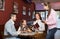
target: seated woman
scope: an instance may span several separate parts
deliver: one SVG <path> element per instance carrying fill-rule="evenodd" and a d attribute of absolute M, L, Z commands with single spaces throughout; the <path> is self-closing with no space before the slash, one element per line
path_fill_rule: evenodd
<path fill-rule="evenodd" d="M 26 19 L 25 21 L 24 19 L 20 21 L 22 22 L 20 23 L 21 25 L 18 30 L 19 31 L 21 31 L 21 33 L 32 32 L 27 25 Z"/>
<path fill-rule="evenodd" d="M 39 13 L 36 13 L 35 16 L 35 21 L 33 23 L 35 30 L 41 31 L 41 32 L 45 31 L 45 25 L 42 21 L 41 16 Z"/>

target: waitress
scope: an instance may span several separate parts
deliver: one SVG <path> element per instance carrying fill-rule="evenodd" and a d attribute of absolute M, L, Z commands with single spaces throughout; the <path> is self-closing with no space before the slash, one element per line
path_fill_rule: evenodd
<path fill-rule="evenodd" d="M 47 39 L 54 39 L 55 32 L 57 31 L 57 27 L 56 29 L 57 25 L 56 27 L 57 22 L 56 17 L 56 13 L 54 9 L 52 8 L 51 7 L 49 2 L 45 2 L 47 3 L 42 3 L 42 5 L 43 5 L 45 10 L 48 10 L 48 14 L 46 20 L 47 21 L 43 21 L 48 25 L 48 32 L 46 38 Z"/>

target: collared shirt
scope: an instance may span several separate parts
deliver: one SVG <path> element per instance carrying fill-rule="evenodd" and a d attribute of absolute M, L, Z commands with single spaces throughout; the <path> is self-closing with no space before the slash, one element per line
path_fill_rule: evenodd
<path fill-rule="evenodd" d="M 46 18 L 46 22 L 48 26 L 48 30 L 49 29 L 55 28 L 57 23 L 56 16 L 56 12 L 52 9 L 51 8 L 51 12 L 48 18 Z"/>
<path fill-rule="evenodd" d="M 14 21 L 11 19 L 7 21 L 5 25 L 4 31 L 4 35 L 10 35 L 15 37 L 8 37 L 10 38 L 6 37 L 9 39 L 15 39 L 19 34 L 16 30 L 14 25 Z"/>
<path fill-rule="evenodd" d="M 14 24 L 15 24 L 13 20 L 11 19 L 10 19 L 13 25 Z"/>

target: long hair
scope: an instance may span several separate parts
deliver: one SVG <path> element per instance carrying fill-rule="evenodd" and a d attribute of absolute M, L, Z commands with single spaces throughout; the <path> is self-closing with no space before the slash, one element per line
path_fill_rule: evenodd
<path fill-rule="evenodd" d="M 48 8 L 49 8 L 47 17 L 49 17 L 51 11 L 51 7 L 50 2 L 44 2 L 44 4 L 43 2 L 44 6 L 48 6 Z"/>
<path fill-rule="evenodd" d="M 41 15 L 39 13 L 35 13 L 34 17 L 35 15 L 35 21 L 36 19 L 36 14 L 38 14 L 40 18 L 40 20 L 42 20 Z"/>

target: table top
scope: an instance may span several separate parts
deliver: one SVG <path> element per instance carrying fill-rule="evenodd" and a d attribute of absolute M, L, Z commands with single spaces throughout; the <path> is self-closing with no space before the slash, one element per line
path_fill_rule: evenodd
<path fill-rule="evenodd" d="M 34 32 L 30 32 L 32 33 L 21 33 L 20 35 L 28 36 L 29 34 L 29 36 L 32 35 L 30 36 L 37 34 Z"/>
<path fill-rule="evenodd" d="M 37 34 L 42 34 L 44 32 L 32 32 L 30 33 L 20 33 L 20 36 L 33 36 Z"/>
<path fill-rule="evenodd" d="M 35 39 L 45 39 L 46 35 L 45 33 L 39 32 L 33 32 L 29 33 L 22 33 L 21 32 L 20 37 L 29 37 Z"/>

